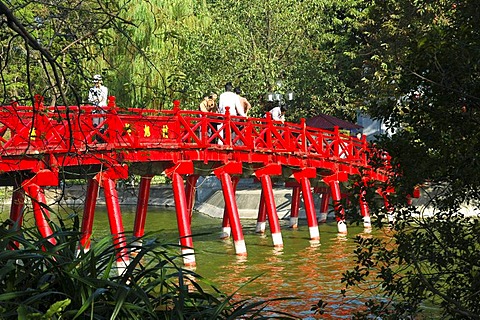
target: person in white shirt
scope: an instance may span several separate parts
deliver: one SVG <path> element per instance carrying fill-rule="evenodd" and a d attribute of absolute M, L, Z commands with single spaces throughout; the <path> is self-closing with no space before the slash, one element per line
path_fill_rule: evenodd
<path fill-rule="evenodd" d="M 88 101 L 94 105 L 98 107 L 95 113 L 99 113 L 103 114 L 106 113 L 106 109 L 108 96 L 108 88 L 102 85 L 102 79 L 101 75 L 94 75 L 93 80 L 94 85 L 89 91 Z M 96 128 L 103 119 L 95 117 L 92 122 Z"/>
<path fill-rule="evenodd" d="M 270 112 L 273 120 L 280 121 L 283 123 L 285 120 L 285 108 L 283 107 L 278 106 L 273 108 L 268 112 Z"/>
<path fill-rule="evenodd" d="M 225 91 L 219 97 L 218 113 L 225 114 L 226 112 L 226 108 L 228 105 L 229 109 L 230 115 L 246 116 L 241 103 L 238 95 L 233 92 L 233 86 L 231 82 L 227 82 L 225 85 Z"/>
<path fill-rule="evenodd" d="M 245 113 L 242 106 L 238 95 L 233 92 L 233 86 L 231 82 L 227 82 L 225 85 L 225 92 L 219 95 L 218 113 L 222 114 L 226 114 L 226 107 L 229 107 L 229 111 L 230 115 L 236 116 L 237 115 L 241 116 L 246 117 Z M 224 134 L 224 130 L 220 129 L 223 127 L 224 123 L 219 123 L 217 127 L 220 132 L 220 137 L 218 140 L 218 145 L 223 145 Z M 235 136 L 232 131 L 231 138 L 233 140 Z M 227 141 L 228 145 L 232 143 L 232 141 Z"/>

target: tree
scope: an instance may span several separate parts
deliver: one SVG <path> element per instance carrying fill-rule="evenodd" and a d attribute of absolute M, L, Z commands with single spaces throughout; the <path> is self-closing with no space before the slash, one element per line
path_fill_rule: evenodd
<path fill-rule="evenodd" d="M 42 94 L 55 105 L 58 99 L 64 104 L 73 100 L 73 104 L 80 104 L 84 99 L 84 93 L 89 84 L 85 81 L 90 79 L 92 71 L 102 71 L 88 66 L 96 66 L 98 59 L 103 55 L 103 50 L 108 43 L 103 36 L 103 31 L 109 28 L 118 17 L 119 8 L 111 1 L 100 4 L 96 1 L 90 0 L 81 1 L 74 4 L 63 4 L 55 2 L 38 2 L 30 0 L 16 1 L 14 5 L 7 6 L 4 2 L 0 2 L 0 14 L 3 18 L 0 22 L 2 50 L 0 54 L 2 58 L 0 94 L 3 98 L 3 103 L 16 99 L 23 101 L 32 100 L 34 94 Z"/>
<path fill-rule="evenodd" d="M 354 86 L 351 53 L 355 52 L 348 49 L 351 32 L 357 28 L 355 22 L 358 16 L 363 14 L 356 1 L 332 1 L 318 0 L 301 2 L 289 0 L 255 2 L 238 0 L 233 2 L 209 1 L 210 23 L 202 33 L 195 33 L 189 36 L 181 60 L 185 73 L 186 99 L 190 108 L 195 108 L 206 92 L 212 91 L 221 92 L 227 80 L 241 86 L 254 107 L 254 114 L 261 116 L 264 111 L 263 106 L 265 93 L 276 91 L 284 94 L 289 90 L 294 91 L 297 97 L 294 102 L 295 107 L 288 112 L 291 120 L 297 120 L 301 117 L 311 116 L 323 111 L 352 116 L 357 106 L 352 89 Z"/>
<path fill-rule="evenodd" d="M 480 21 L 480 13 L 476 1 L 453 1 L 449 0 L 420 2 L 391 0 L 372 2 L 362 33 L 363 50 L 358 53 L 364 58 L 360 66 L 363 74 L 363 84 L 357 88 L 366 93 L 370 114 L 387 122 L 397 132 L 390 137 L 384 137 L 378 142 L 392 157 L 395 178 L 391 181 L 397 192 L 390 199 L 396 206 L 397 217 L 393 232 L 394 245 L 371 239 L 358 239 L 359 247 L 357 251 L 358 268 L 343 275 L 347 286 L 361 283 L 369 275 L 378 277 L 383 295 L 391 299 L 371 301 L 367 304 L 368 309 L 363 315 L 371 313 L 393 318 L 415 315 L 424 303 L 433 303 L 446 316 L 461 319 L 476 319 L 480 313 L 478 272 L 480 245 L 478 217 L 466 217 L 459 212 L 462 204 L 478 205 L 480 181 L 478 155 L 480 134 L 479 127 L 480 86 L 479 77 L 480 32 L 476 26 Z M 405 198 L 418 184 L 423 184 L 433 207 L 431 217 L 425 218 L 418 208 L 405 206 Z"/>
<path fill-rule="evenodd" d="M 160 109 L 172 107 L 170 102 L 184 97 L 183 79 L 188 76 L 188 71 L 181 68 L 180 56 L 182 51 L 186 49 L 184 43 L 188 41 L 187 37 L 191 33 L 202 33 L 205 25 L 209 19 L 205 3 L 189 0 L 165 1 L 154 1 L 130 0 L 128 1 L 119 1 L 125 9 L 121 15 L 125 23 L 119 22 L 118 27 L 110 30 L 112 41 L 116 44 L 108 49 L 108 54 L 105 58 L 105 65 L 112 76 L 110 82 L 112 90 L 125 107 L 136 107 Z"/>

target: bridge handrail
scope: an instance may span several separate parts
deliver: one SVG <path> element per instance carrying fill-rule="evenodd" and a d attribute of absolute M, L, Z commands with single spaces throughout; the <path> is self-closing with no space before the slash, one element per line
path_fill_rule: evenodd
<path fill-rule="evenodd" d="M 249 118 L 192 110 L 181 110 L 177 104 L 173 110 L 129 109 L 119 109 L 112 98 L 105 114 L 97 113 L 98 107 L 90 105 L 44 107 L 41 100 L 37 101 L 33 107 L 14 104 L 0 107 L 0 156 L 57 152 L 68 152 L 96 147 L 100 147 L 99 141 L 104 142 L 107 148 L 133 149 L 138 148 L 212 148 L 234 150 L 249 152 L 265 152 L 293 154 L 305 157 L 327 158 L 332 161 L 366 167 L 368 163 L 368 146 L 365 136 L 361 139 L 343 134 L 337 129 L 330 131 L 306 126 L 305 119 L 298 123 L 274 121 L 268 112 L 265 118 Z M 94 119 L 102 122 L 95 128 Z"/>

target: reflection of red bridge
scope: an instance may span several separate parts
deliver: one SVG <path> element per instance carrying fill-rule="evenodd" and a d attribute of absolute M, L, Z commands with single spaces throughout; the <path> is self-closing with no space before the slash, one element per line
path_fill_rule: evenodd
<path fill-rule="evenodd" d="M 41 96 L 37 96 L 33 108 L 14 104 L 0 108 L 0 180 L 2 184 L 14 186 L 11 216 L 17 227 L 22 223 L 22 211 L 25 192 L 32 200 L 35 220 L 43 237 L 53 235 L 48 223 L 48 212 L 42 187 L 59 185 L 59 179 L 89 178 L 82 225 L 81 245 L 88 249 L 92 229 L 94 210 L 99 187 L 103 187 L 111 229 L 119 254 L 119 261 L 128 261 L 120 209 L 116 188 L 116 180 L 127 178 L 128 173 L 142 175 L 134 231 L 135 238 L 143 236 L 151 178 L 155 175 L 166 174 L 172 181 L 179 233 L 186 266 L 195 264 L 190 220 L 197 177 L 214 174 L 221 181 L 225 202 L 224 230 L 231 230 L 237 255 L 246 255 L 246 249 L 235 197 L 236 186 L 240 178 L 255 176 L 262 184 L 262 194 L 258 220 L 259 231 L 263 231 L 267 215 L 274 246 L 282 247 L 283 243 L 272 188 L 272 176 L 277 176 L 293 187 L 291 216 L 294 220 L 298 215 L 301 192 L 303 196 L 311 240 L 320 240 L 311 187 L 329 188 L 336 210 L 339 232 L 346 232 L 345 213 L 341 203 L 340 183 L 352 175 L 360 175 L 364 184 L 370 181 L 384 182 L 387 176 L 373 170 L 368 162 L 369 149 L 366 141 L 340 134 L 338 130 L 332 132 L 306 127 L 304 120 L 299 124 L 275 122 L 270 119 L 248 118 L 180 110 L 177 102 L 173 110 L 164 111 L 136 109 L 123 110 L 116 107 L 114 97 L 109 98 L 108 113 L 98 114 L 93 106 L 43 107 Z M 361 196 L 361 212 L 368 225 L 368 207 Z M 96 128 L 94 118 L 101 121 Z M 51 243 L 56 243 L 55 238 L 50 238 Z"/>

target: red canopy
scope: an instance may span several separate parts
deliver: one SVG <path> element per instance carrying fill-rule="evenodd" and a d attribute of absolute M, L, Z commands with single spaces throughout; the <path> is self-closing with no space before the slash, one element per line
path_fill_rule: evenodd
<path fill-rule="evenodd" d="M 316 116 L 306 120 L 306 125 L 312 127 L 319 128 L 327 130 L 333 130 L 336 125 L 340 129 L 353 130 L 357 130 L 363 128 L 362 126 L 325 114 L 320 114 Z"/>

